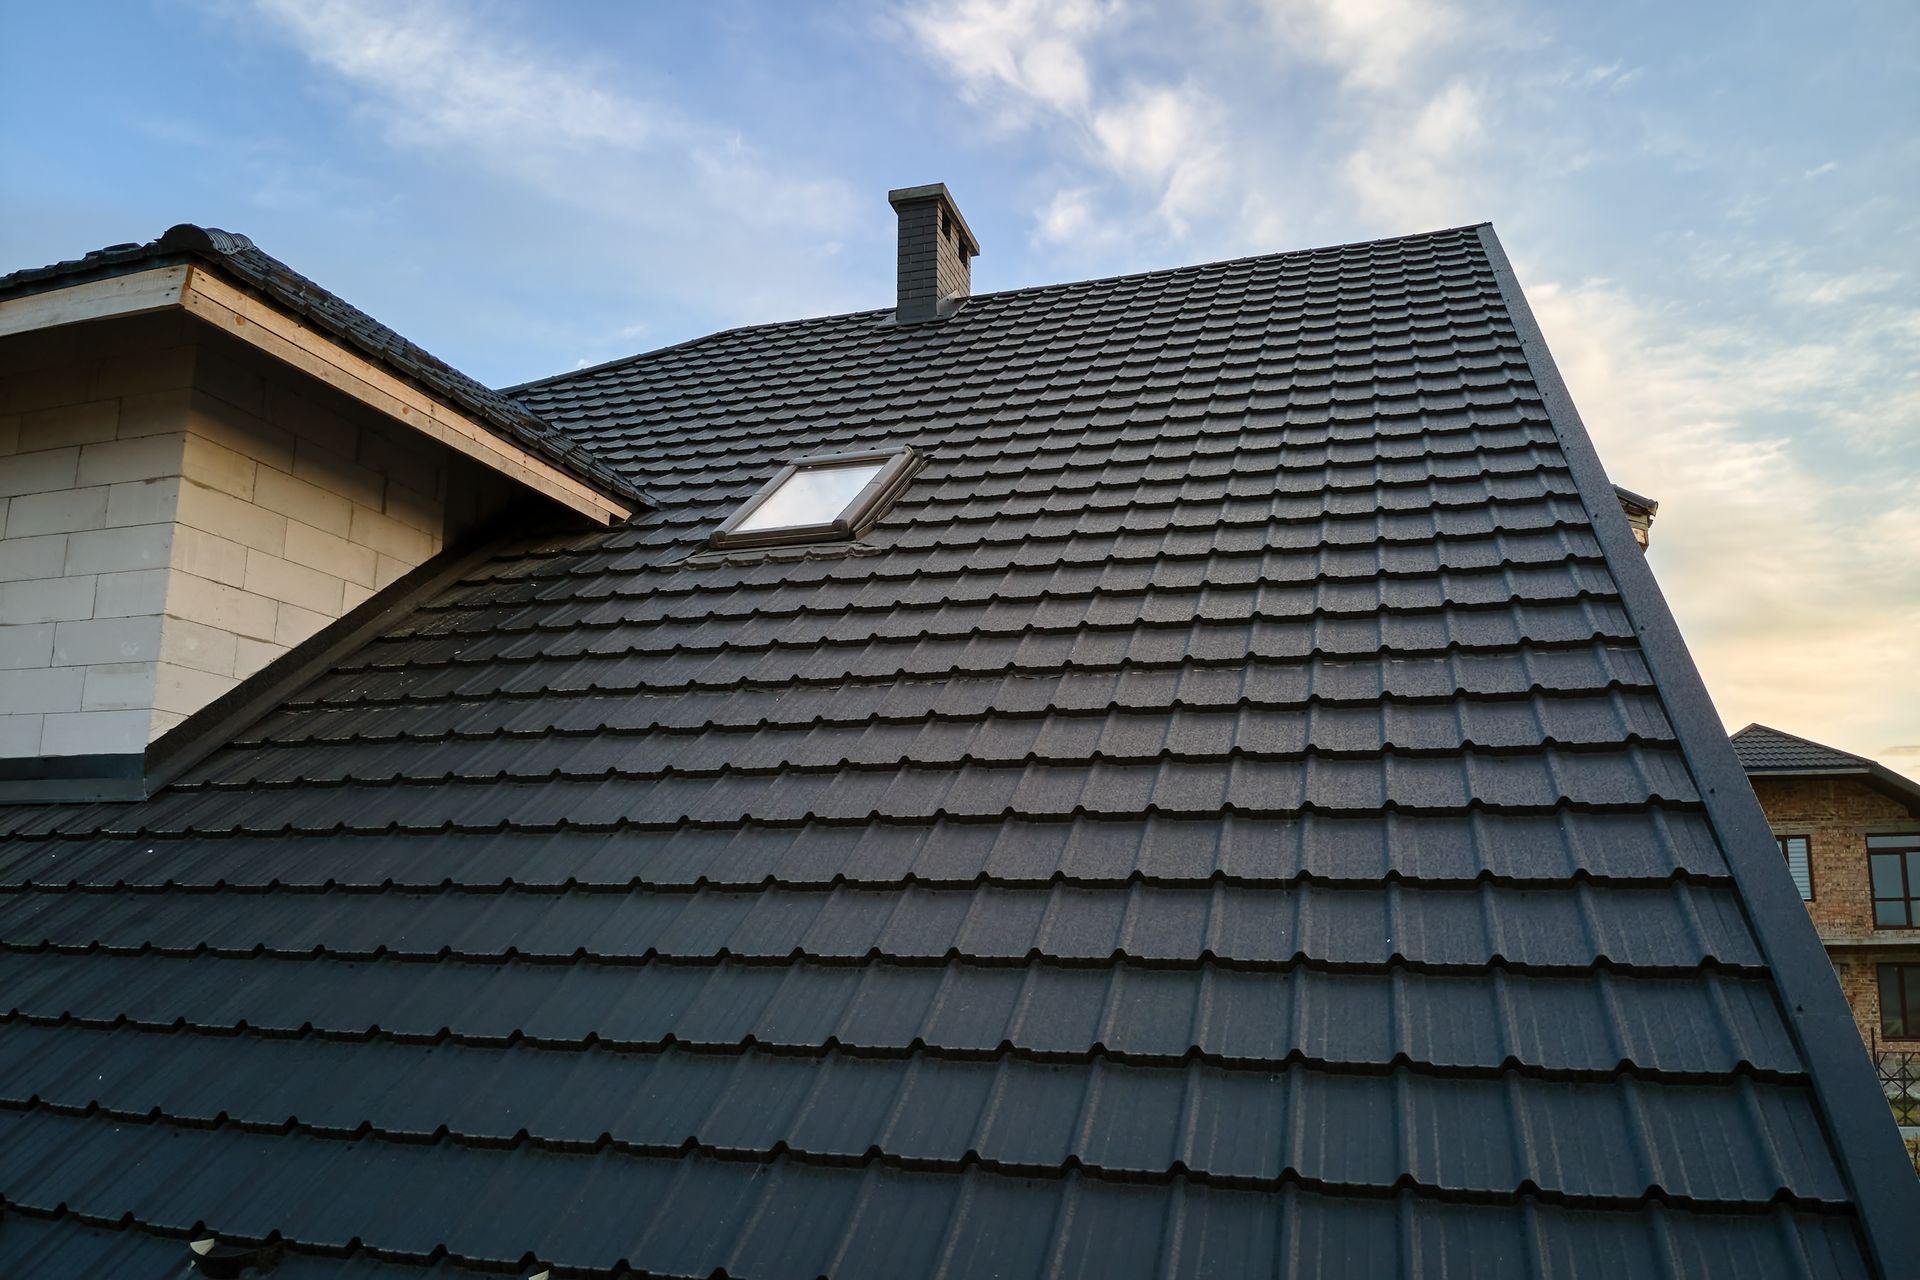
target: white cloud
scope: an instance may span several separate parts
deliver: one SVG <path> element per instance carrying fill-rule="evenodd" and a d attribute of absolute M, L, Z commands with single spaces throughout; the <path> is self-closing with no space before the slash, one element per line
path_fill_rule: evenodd
<path fill-rule="evenodd" d="M 1156 211 L 1176 236 L 1185 234 L 1190 216 L 1203 212 L 1216 193 L 1217 181 L 1226 166 L 1221 140 L 1226 130 L 1222 110 L 1207 95 L 1191 87 L 1156 86 L 1139 89 L 1126 99 L 1095 112 L 1090 125 L 1106 167 L 1141 189 L 1157 194 Z"/>
<path fill-rule="evenodd" d="M 382 116 L 395 139 L 411 142 L 452 141 L 510 147 L 532 143 L 544 149 L 598 144 L 631 147 L 648 146 L 658 135 L 683 133 L 686 125 L 664 108 L 634 101 L 543 65 L 537 52 L 501 43 L 470 28 L 458 11 L 438 6 L 397 6 L 354 0 L 257 0 L 257 5 L 313 61 L 380 95 L 393 108 Z"/>
<path fill-rule="evenodd" d="M 1824 306 L 1887 292 L 1899 285 L 1903 278 L 1900 273 L 1881 270 L 1863 270 L 1837 275 L 1798 277 L 1788 282 L 1787 293 L 1792 300 L 1813 305 Z"/>
<path fill-rule="evenodd" d="M 1644 68 L 1638 67 L 1622 70 L 1623 63 L 1617 60 L 1609 64 L 1591 67 L 1573 77 L 1574 82 L 1584 87 L 1603 87 L 1611 91 L 1617 91 L 1637 81 L 1644 74 Z"/>
<path fill-rule="evenodd" d="M 448 153 L 506 175 L 551 184 L 545 189 L 617 211 L 634 209 L 633 178 L 659 179 L 658 164 L 676 168 L 709 203 L 727 206 L 729 214 L 814 232 L 843 227 L 852 203 L 839 184 L 788 176 L 768 164 L 735 131 L 690 117 L 673 107 L 609 87 L 581 67 L 477 24 L 463 8 L 434 2 L 401 6 L 365 0 L 253 0 L 257 10 L 313 63 L 340 78 L 362 95 L 356 106 L 398 147 Z M 599 182 L 581 182 L 581 165 L 599 162 Z"/>
<path fill-rule="evenodd" d="M 1342 175 L 1371 225 L 1380 228 L 1420 230 L 1481 220 L 1488 212 L 1472 206 L 1470 175 L 1464 164 L 1483 139 L 1485 106 L 1482 91 L 1462 79 L 1444 84 L 1432 97 L 1405 107 L 1391 106 L 1377 110 L 1364 140 L 1346 157 Z"/>
<path fill-rule="evenodd" d="M 1413 124 L 1410 139 L 1416 148 L 1427 153 L 1444 156 L 1455 154 L 1470 144 L 1478 141 L 1482 132 L 1482 104 L 1480 91 L 1463 81 L 1455 80 L 1447 85 L 1422 107 Z"/>
<path fill-rule="evenodd" d="M 1466 163 L 1485 135 L 1491 104 L 1476 75 L 1464 73 L 1460 46 L 1469 32 L 1481 47 L 1503 46 L 1523 35 L 1495 36 L 1466 22 L 1460 10 L 1440 0 L 1259 0 L 1259 6 L 1284 63 L 1325 67 L 1337 74 L 1338 123 L 1330 133 L 1348 140 L 1338 173 L 1370 232 L 1405 231 L 1476 221 L 1489 215 L 1465 193 L 1473 176 Z M 1618 63 L 1564 76 L 1572 83 L 1589 84 L 1621 78 Z M 1514 76 L 1502 77 L 1510 89 Z"/>
<path fill-rule="evenodd" d="M 1794 344 L 1748 329 L 1702 330 L 1603 281 L 1577 285 L 1529 284 L 1527 293 L 1612 478 L 1661 501 L 1651 561 L 1730 729 L 1757 720 L 1867 754 L 1886 751 L 1902 726 L 1920 721 L 1920 690 L 1908 674 L 1920 667 L 1920 498 L 1877 475 L 1817 470 L 1786 436 L 1758 433 L 1750 424 L 1770 414 L 1796 417 L 1800 432 L 1843 430 L 1856 373 L 1827 346 Z M 1861 520 L 1863 505 L 1878 513 Z"/>
<path fill-rule="evenodd" d="M 1036 218 L 1036 235 L 1041 240 L 1054 243 L 1071 243 L 1084 238 L 1093 229 L 1093 211 L 1091 194 L 1085 187 L 1058 190 L 1038 212 Z"/>
<path fill-rule="evenodd" d="M 1295 58 L 1322 62 L 1337 69 L 1348 84 L 1372 90 L 1388 89 L 1403 83 L 1412 69 L 1431 60 L 1437 51 L 1453 41 L 1463 29 L 1458 13 L 1452 6 L 1430 0 L 1263 0 L 1268 25 Z"/>
<path fill-rule="evenodd" d="M 904 13 L 905 24 L 925 49 L 959 79 L 964 91 L 976 101 L 993 100 L 1007 115 L 1009 124 L 1026 120 L 1035 105 L 1072 116 L 1085 112 L 1091 99 L 1091 80 L 1083 48 L 1084 42 L 1118 16 L 1118 5 L 1083 0 L 958 0 L 950 4 L 926 6 Z"/>
<path fill-rule="evenodd" d="M 1132 209 L 1116 193 L 1129 192 L 1149 202 L 1154 226 L 1177 237 L 1187 234 L 1191 218 L 1216 196 L 1215 185 L 1225 166 L 1226 113 L 1212 96 L 1190 83 L 1136 79 L 1123 90 L 1107 90 L 1097 83 L 1090 60 L 1091 43 L 1114 30 L 1126 15 L 1118 4 L 1078 0 L 1044 3 L 1039 0 L 935 0 L 905 13 L 904 23 L 925 54 L 957 81 L 965 98 L 990 112 L 1000 128 L 1047 127 L 1073 154 L 1080 172 L 1074 181 L 1048 198 L 1036 215 L 1035 240 L 1056 244 L 1111 243 L 1121 239 Z"/>
<path fill-rule="evenodd" d="M 571 290 L 583 305 L 554 316 L 458 306 L 449 297 L 480 295 L 461 281 L 446 284 L 447 296 L 425 301 L 406 289 L 366 295 L 397 324 L 436 309 L 458 313 L 415 335 L 432 345 L 462 333 L 528 360 L 581 357 L 591 364 L 629 353 L 635 344 L 619 327 L 642 308 L 664 322 L 648 342 L 767 318 L 873 306 L 887 299 L 891 273 L 877 252 L 868 271 L 852 272 L 833 265 L 835 247 L 885 225 L 876 192 L 857 200 L 845 182 L 807 172 L 804 161 L 767 153 L 730 123 L 680 106 L 613 63 L 562 45 L 542 44 L 536 27 L 489 19 L 487 11 L 442 0 L 199 0 L 213 20 L 297 51 L 316 74 L 293 90 L 323 95 L 365 138 L 355 168 L 405 208 L 406 226 L 443 225 L 446 240 L 485 247 L 512 238 L 512 260 L 551 290 Z M 491 370 L 505 381 L 551 371 L 509 359 Z M 263 198 L 285 201 L 294 197 L 269 188 Z"/>

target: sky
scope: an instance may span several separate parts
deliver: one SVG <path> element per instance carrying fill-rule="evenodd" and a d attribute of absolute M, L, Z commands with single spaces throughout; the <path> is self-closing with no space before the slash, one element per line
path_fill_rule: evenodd
<path fill-rule="evenodd" d="M 241 233 L 483 382 L 504 386 L 743 324 L 891 305 L 894 187 L 946 181 L 983 246 L 973 281 L 980 292 L 1493 221 L 1613 480 L 1661 502 L 1650 561 L 1730 730 L 1756 720 L 1920 773 L 1920 9 L 1909 0 L 1531 5 L 1409 0 L 892 0 L 886 3 L 404 3 L 399 0 L 128 0 L 113 4 L 0 2 L 0 271 L 42 264 L 193 221 Z"/>

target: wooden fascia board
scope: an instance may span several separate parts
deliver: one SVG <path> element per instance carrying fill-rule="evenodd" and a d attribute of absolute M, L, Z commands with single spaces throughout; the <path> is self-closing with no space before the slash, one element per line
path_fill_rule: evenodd
<path fill-rule="evenodd" d="M 0 301 L 0 338 L 75 323 L 147 313 L 181 305 L 191 267 L 181 264 L 79 283 Z"/>
<path fill-rule="evenodd" d="M 529 488 L 605 525 L 627 520 L 634 510 L 570 475 L 300 321 L 232 285 L 202 266 L 178 264 L 81 283 L 0 301 L 0 337 L 64 325 L 154 312 L 176 307 Z"/>
<path fill-rule="evenodd" d="M 322 334 L 199 267 L 192 267 L 180 302 L 184 309 L 202 320 L 546 496 L 604 524 L 626 520 L 633 511 L 512 443 Z"/>

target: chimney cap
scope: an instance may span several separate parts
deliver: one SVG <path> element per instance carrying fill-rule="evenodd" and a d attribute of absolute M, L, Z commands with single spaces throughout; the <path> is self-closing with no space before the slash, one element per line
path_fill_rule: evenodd
<path fill-rule="evenodd" d="M 902 206 L 930 201 L 939 201 L 961 234 L 969 257 L 977 257 L 981 253 L 979 243 L 967 224 L 950 192 L 943 182 L 889 190 L 888 202 L 897 212 Z"/>

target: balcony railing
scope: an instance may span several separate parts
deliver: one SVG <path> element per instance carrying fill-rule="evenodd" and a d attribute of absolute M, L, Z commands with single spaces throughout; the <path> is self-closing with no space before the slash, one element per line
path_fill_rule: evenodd
<path fill-rule="evenodd" d="M 1907 1141 L 1908 1152 L 1914 1163 L 1916 1174 L 1920 1174 L 1920 1052 L 1883 1050 L 1876 1041 L 1869 1047 L 1881 1088 Z"/>

